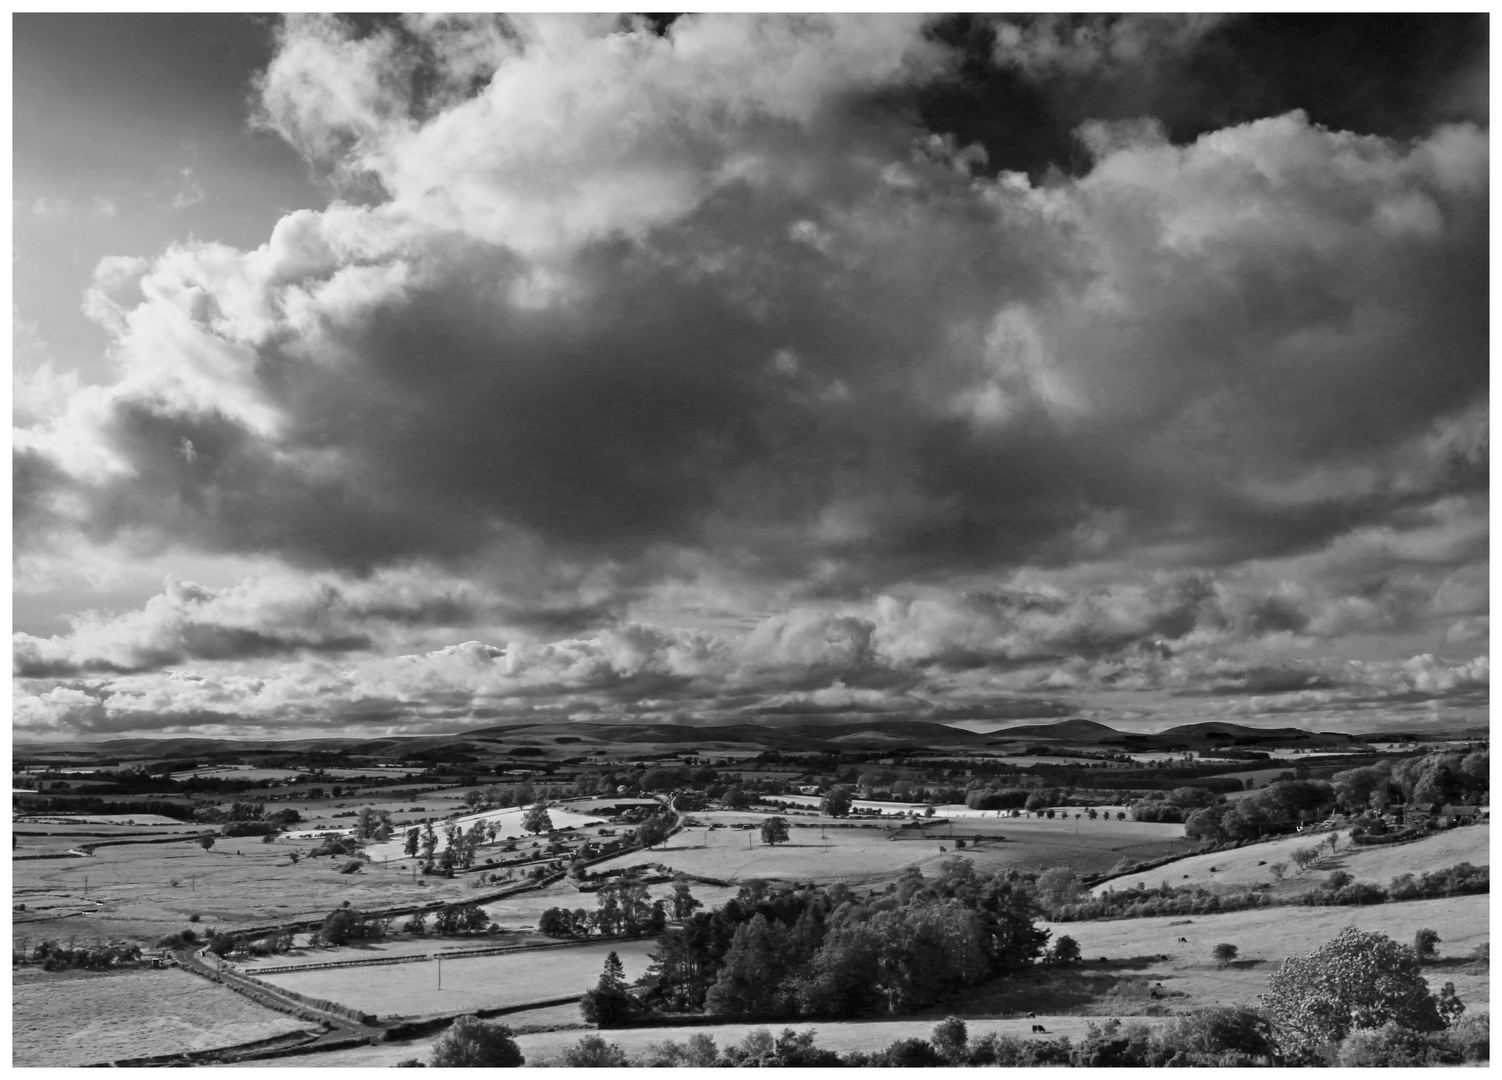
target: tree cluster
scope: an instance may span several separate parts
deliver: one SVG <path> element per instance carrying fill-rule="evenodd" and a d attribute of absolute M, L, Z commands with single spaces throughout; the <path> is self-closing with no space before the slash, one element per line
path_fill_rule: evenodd
<path fill-rule="evenodd" d="M 559 907 L 550 908 L 541 915 L 538 926 L 540 932 L 551 937 L 573 938 L 597 935 L 604 937 L 626 936 L 660 932 L 666 927 L 667 917 L 664 902 L 651 900 L 647 887 L 639 882 L 628 881 L 606 883 L 597 893 L 597 907 L 592 910 L 581 908 L 572 911 Z"/>
<path fill-rule="evenodd" d="M 63 945 L 55 940 L 49 939 L 41 942 L 32 949 L 30 959 L 34 962 L 40 963 L 45 971 L 52 972 L 75 968 L 97 970 L 139 962 L 141 955 L 141 946 L 121 941 L 83 946 Z"/>
<path fill-rule="evenodd" d="M 1302 824 L 1317 821 L 1334 808 L 1336 800 L 1334 787 L 1329 782 L 1314 780 L 1288 780 L 1276 782 L 1235 802 L 1196 809 L 1184 818 L 1186 836 L 1215 844 L 1292 833 Z"/>
<path fill-rule="evenodd" d="M 713 912 L 696 912 L 683 927 L 665 932 L 648 971 L 637 984 L 637 996 L 645 1006 L 666 1012 L 695 1011 L 751 1016 L 790 1015 L 836 1017 L 903 1014 L 931 1003 L 945 993 L 1035 963 L 1043 954 L 1048 934 L 1032 925 L 1036 912 L 1027 882 L 1014 872 L 980 877 L 969 860 L 951 857 L 932 880 L 913 870 L 882 894 L 859 898 L 848 887 L 771 889 L 759 881 L 743 887 L 738 896 Z"/>
<path fill-rule="evenodd" d="M 1075 921 L 1208 914 L 1283 906 L 1346 906 L 1489 893 L 1489 868 L 1464 863 L 1419 875 L 1408 873 L 1393 878 L 1387 887 L 1370 882 L 1352 882 L 1350 875 L 1337 871 L 1320 886 L 1295 894 L 1274 895 L 1262 886 L 1239 892 L 1218 893 L 1201 886 L 1194 885 L 1102 891 L 1093 897 L 1054 902 L 1047 910 L 1056 921 Z"/>

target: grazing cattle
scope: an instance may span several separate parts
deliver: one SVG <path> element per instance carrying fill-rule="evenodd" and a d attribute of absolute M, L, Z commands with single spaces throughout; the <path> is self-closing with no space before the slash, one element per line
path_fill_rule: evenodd
<path fill-rule="evenodd" d="M 1032 1033 L 1047 1033 L 1044 1025 L 1039 1024 L 1035 1024 L 1031 1026 Z"/>
<path fill-rule="evenodd" d="M 1187 938 L 1181 936 L 1177 939 L 1179 943 L 1187 943 Z"/>
<path fill-rule="evenodd" d="M 940 845 L 939 849 L 941 853 L 943 853 L 947 851 L 946 847 L 942 845 Z"/>
<path fill-rule="evenodd" d="M 1036 1016 L 1035 1012 L 1029 1011 L 1027 1014 L 1028 1018 L 1035 1018 Z"/>

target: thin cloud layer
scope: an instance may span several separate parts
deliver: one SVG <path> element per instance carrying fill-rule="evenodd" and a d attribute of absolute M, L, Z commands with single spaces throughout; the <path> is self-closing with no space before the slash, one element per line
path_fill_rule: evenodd
<path fill-rule="evenodd" d="M 1084 123 L 1075 135 L 1089 165 L 1075 177 L 987 173 L 984 153 L 924 128 L 915 101 L 925 84 L 953 76 L 960 59 L 914 18 L 683 17 L 664 34 L 623 19 L 416 17 L 364 34 L 334 17 L 291 17 L 258 87 L 257 121 L 298 148 L 343 196 L 325 210 L 289 213 L 253 251 L 188 238 L 157 255 L 101 262 L 85 308 L 110 337 L 114 382 L 29 395 L 14 438 L 17 558 L 37 567 L 78 545 L 274 560 L 286 576 L 212 590 L 178 581 L 138 611 L 75 614 L 68 634 L 16 636 L 17 725 L 27 731 L 457 725 L 484 716 L 892 711 L 926 690 L 966 709 L 1031 695 L 1131 684 L 1191 694 L 1356 687 L 1470 692 L 1486 674 L 1408 676 L 1308 663 L 1290 683 L 1269 658 L 1360 636 L 1435 633 L 1464 652 L 1485 632 L 1487 132 L 1470 123 L 1439 125 L 1412 142 L 1323 128 L 1298 111 L 1227 127 L 1176 146 L 1153 120 Z M 1191 54 L 1213 23 L 1108 20 L 1000 33 L 996 60 L 1043 79 Z M 697 626 L 726 595 L 740 611 L 738 628 Z"/>

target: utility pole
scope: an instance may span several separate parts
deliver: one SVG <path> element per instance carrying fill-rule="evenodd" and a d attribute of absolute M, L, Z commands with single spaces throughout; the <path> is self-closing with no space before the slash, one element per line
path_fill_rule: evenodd
<path fill-rule="evenodd" d="M 437 957 L 437 987 L 440 992 L 442 988 L 441 967 L 442 959 L 441 955 Z"/>

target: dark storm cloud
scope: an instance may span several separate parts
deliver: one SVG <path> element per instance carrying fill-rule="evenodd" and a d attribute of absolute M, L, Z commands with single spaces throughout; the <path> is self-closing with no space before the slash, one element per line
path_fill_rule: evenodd
<path fill-rule="evenodd" d="M 1481 633 L 1473 577 L 1484 561 L 1487 475 L 1487 135 L 1467 119 L 1434 60 L 1467 22 L 1373 30 L 1383 44 L 1337 109 L 1338 72 L 1358 70 L 1357 53 L 1331 46 L 1332 75 L 1283 71 L 1235 84 L 1213 61 L 1228 48 L 1257 58 L 1307 24 L 1164 17 L 1002 20 L 684 18 L 647 28 L 629 21 L 412 17 L 396 23 L 291 18 L 259 87 L 258 118 L 331 176 L 349 200 L 287 215 L 256 251 L 188 240 L 155 257 L 101 263 L 87 311 L 110 334 L 118 377 L 22 424 L 15 467 L 17 546 L 31 553 L 62 538 L 270 560 L 319 577 L 319 585 L 167 592 L 138 614 L 83 616 L 67 636 L 16 639 L 22 673 L 135 672 L 107 682 L 112 710 L 290 716 L 372 725 L 446 719 L 468 710 L 898 712 L 936 681 L 950 694 L 936 709 L 1104 684 L 1259 695 L 1345 688 L 1359 672 L 1293 687 L 1269 653 L 1350 634 L 1408 632 L 1446 619 L 1457 642 Z M 632 612 L 663 594 L 724 589 L 763 612 L 744 636 L 649 626 Z M 975 587 L 1090 565 L 1116 584 Z M 213 668 L 282 652 L 289 663 L 261 683 Z M 26 708 L 37 725 L 65 724 L 70 701 L 33 693 Z M 1297 57 L 1341 36 L 1312 22 Z M 155 670 L 203 662 L 198 680 Z M 364 652 L 336 670 L 316 654 Z"/>
<path fill-rule="evenodd" d="M 924 122 L 933 129 L 985 147 L 992 170 L 1017 169 L 1038 177 L 1054 169 L 1079 176 L 1092 162 L 1072 133 L 1083 122 L 1156 118 L 1176 143 L 1187 143 L 1208 132 L 1301 109 L 1323 127 L 1407 140 L 1422 137 L 1441 122 L 1487 122 L 1488 16 L 1471 14 L 1098 15 L 964 15 L 941 21 L 931 31 L 966 57 L 954 74 L 922 88 L 918 96 Z"/>

